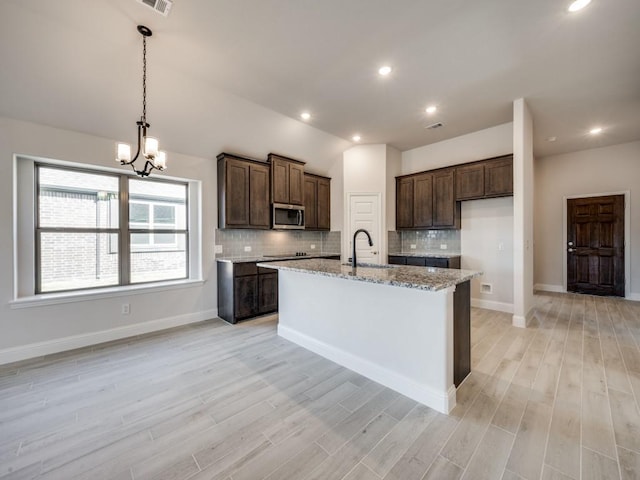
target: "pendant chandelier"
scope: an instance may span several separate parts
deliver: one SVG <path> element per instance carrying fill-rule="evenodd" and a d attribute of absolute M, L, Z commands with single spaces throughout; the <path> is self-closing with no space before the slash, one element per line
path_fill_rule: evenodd
<path fill-rule="evenodd" d="M 154 168 L 160 171 L 166 170 L 166 153 L 158 150 L 158 141 L 156 138 L 147 136 L 147 132 L 150 126 L 146 119 L 146 38 L 152 36 L 152 32 L 148 27 L 138 24 L 137 29 L 143 38 L 143 92 L 142 115 L 139 121 L 136 122 L 137 126 L 137 140 L 138 142 L 136 155 L 131 159 L 131 148 L 129 144 L 122 143 L 118 143 L 116 150 L 117 152 L 116 161 L 123 165 L 130 165 L 135 173 L 141 177 L 147 177 Z M 141 160 L 146 161 L 141 169 L 137 169 L 135 163 L 142 154 Z"/>

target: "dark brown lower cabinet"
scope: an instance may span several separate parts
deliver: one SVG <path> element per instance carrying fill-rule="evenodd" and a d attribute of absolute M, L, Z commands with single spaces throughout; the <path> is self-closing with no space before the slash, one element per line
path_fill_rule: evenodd
<path fill-rule="evenodd" d="M 218 316 L 228 322 L 234 324 L 241 320 L 277 311 L 278 305 L 278 278 L 276 270 L 257 267 L 255 262 L 234 263 L 217 261 L 218 279 Z"/>
<path fill-rule="evenodd" d="M 388 255 L 388 264 L 419 266 L 443 268 L 453 268 L 460 269 L 460 257 L 458 256 L 446 258 L 436 257 L 404 256 L 406 255 Z"/>

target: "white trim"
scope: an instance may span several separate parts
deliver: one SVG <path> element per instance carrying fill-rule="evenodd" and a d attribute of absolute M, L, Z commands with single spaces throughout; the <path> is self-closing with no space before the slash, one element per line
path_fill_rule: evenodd
<path fill-rule="evenodd" d="M 629 293 L 626 297 L 627 300 L 638 301 L 640 301 L 640 293 Z"/>
<path fill-rule="evenodd" d="M 388 387 L 412 399 L 429 406 L 443 413 L 448 413 L 456 406 L 456 388 L 451 384 L 445 395 L 385 368 L 343 350 L 310 337 L 286 326 L 278 324 L 278 335 L 328 359 L 333 361 Z"/>
<path fill-rule="evenodd" d="M 217 317 L 217 308 L 204 311 L 169 317 L 101 331 L 77 335 L 0 350 L 0 365 L 75 349 L 129 337 L 158 331 L 179 326 L 211 319 Z"/>
<path fill-rule="evenodd" d="M 539 283 L 534 285 L 534 290 L 539 291 L 552 292 L 561 293 L 565 293 L 566 289 L 561 285 L 545 284 L 539 284 Z"/>
<path fill-rule="evenodd" d="M 512 325 L 519 328 L 527 328 L 528 323 L 529 323 L 533 316 L 534 312 L 534 307 L 532 307 L 527 313 L 525 316 L 515 315 L 512 316 Z"/>
<path fill-rule="evenodd" d="M 629 298 L 631 294 L 630 292 L 631 282 L 631 272 L 630 251 L 631 239 L 630 235 L 631 229 L 631 195 L 629 190 L 624 191 L 606 192 L 598 193 L 582 194 L 563 196 L 563 242 L 562 246 L 563 256 L 563 291 L 567 292 L 567 199 L 584 198 L 617 195 L 624 195 L 625 199 L 624 224 L 624 237 L 625 246 L 624 250 L 625 264 L 625 298 Z"/>
<path fill-rule="evenodd" d="M 471 298 L 471 306 L 474 307 L 487 309 L 497 311 L 509 313 L 513 313 L 514 309 L 513 304 L 509 303 L 487 300 L 476 298 Z"/>
<path fill-rule="evenodd" d="M 59 293 L 43 294 L 24 297 L 13 300 L 8 303 L 11 309 L 25 308 L 88 301 L 92 301 L 100 299 L 128 296 L 136 294 L 156 292 L 201 286 L 205 283 L 203 279 L 197 280 L 182 280 L 157 283 L 122 286 L 115 287 Z"/>

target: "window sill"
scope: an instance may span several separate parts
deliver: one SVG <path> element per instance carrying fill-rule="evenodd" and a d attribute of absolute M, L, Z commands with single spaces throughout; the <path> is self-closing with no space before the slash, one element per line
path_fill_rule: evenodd
<path fill-rule="evenodd" d="M 117 297 L 128 296 L 135 294 L 150 293 L 200 286 L 204 284 L 204 280 L 200 279 L 187 279 L 183 280 L 135 285 L 120 287 L 112 287 L 81 291 L 58 293 L 42 294 L 18 298 L 9 302 L 9 308 L 14 309 L 36 307 L 59 304 L 70 303 Z"/>

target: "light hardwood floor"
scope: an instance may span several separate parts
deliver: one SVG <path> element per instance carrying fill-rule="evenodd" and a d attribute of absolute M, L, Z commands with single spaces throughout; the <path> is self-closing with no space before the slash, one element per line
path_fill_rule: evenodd
<path fill-rule="evenodd" d="M 478 309 L 472 312 L 472 372 L 458 390 L 458 407 L 447 417 L 277 337 L 273 318 L 231 326 L 218 320 L 6 366 L 0 367 L 0 479 L 175 479 L 268 480 L 337 479 L 353 480 L 470 479 L 640 479 L 640 303 L 586 296 L 536 295 L 537 313 L 530 329 L 510 327 L 510 315 Z"/>

